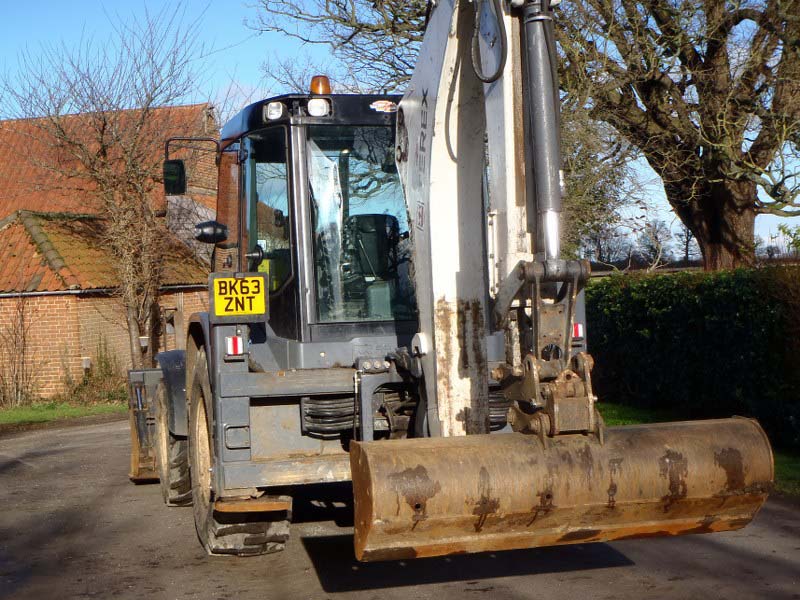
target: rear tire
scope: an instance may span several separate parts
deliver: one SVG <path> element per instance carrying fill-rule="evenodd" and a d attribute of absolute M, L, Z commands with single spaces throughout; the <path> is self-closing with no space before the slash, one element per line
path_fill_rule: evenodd
<path fill-rule="evenodd" d="M 192 503 L 192 495 L 188 457 L 188 439 L 173 435 L 169 430 L 166 390 L 162 381 L 158 387 L 156 396 L 155 417 L 155 436 L 159 479 L 163 500 L 167 506 L 186 506 Z"/>
<path fill-rule="evenodd" d="M 209 554 L 229 554 L 243 556 L 258 555 L 282 551 L 289 534 L 289 516 L 286 512 L 274 513 L 219 513 L 214 510 L 214 495 L 211 488 L 214 457 L 206 407 L 212 403 L 212 397 L 205 351 L 201 348 L 198 353 L 189 393 L 190 410 L 189 425 L 189 458 L 195 526 L 199 540 Z"/>

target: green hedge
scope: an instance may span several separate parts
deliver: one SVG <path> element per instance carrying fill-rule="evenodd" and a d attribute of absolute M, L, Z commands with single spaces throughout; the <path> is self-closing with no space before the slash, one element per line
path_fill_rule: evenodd
<path fill-rule="evenodd" d="M 757 417 L 777 445 L 800 447 L 800 267 L 783 267 L 714 273 L 682 273 L 666 275 L 616 275 L 591 282 L 587 289 L 587 316 L 589 348 L 596 364 L 592 377 L 600 400 L 677 411 L 689 418 L 741 415 Z"/>

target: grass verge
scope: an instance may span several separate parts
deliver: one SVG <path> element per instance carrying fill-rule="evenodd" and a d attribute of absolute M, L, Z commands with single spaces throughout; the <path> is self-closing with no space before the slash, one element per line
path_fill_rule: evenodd
<path fill-rule="evenodd" d="M 668 411 L 646 409 L 605 402 L 598 402 L 597 406 L 606 424 L 612 426 L 682 420 L 681 415 Z M 775 467 L 775 489 L 778 493 L 795 497 L 800 497 L 800 454 L 794 452 L 780 451 L 774 451 Z"/>
<path fill-rule="evenodd" d="M 4 409 L 0 409 L 0 425 L 22 425 L 30 423 L 40 423 L 63 419 L 99 415 L 123 413 L 127 411 L 127 403 L 109 403 L 86 405 L 74 405 L 58 402 L 49 402 L 45 403 L 36 403 L 29 406 Z"/>
<path fill-rule="evenodd" d="M 776 480 L 776 490 L 781 493 L 800 498 L 800 454 L 774 451 Z"/>
<path fill-rule="evenodd" d="M 598 402 L 596 405 L 601 414 L 607 426 L 614 426 L 682 420 L 678 415 L 664 410 L 649 409 L 605 402 Z"/>

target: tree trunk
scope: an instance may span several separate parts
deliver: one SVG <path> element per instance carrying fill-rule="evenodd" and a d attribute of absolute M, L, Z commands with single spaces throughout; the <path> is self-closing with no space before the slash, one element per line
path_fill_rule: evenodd
<path fill-rule="evenodd" d="M 667 191 L 668 200 L 684 223 L 693 233 L 702 253 L 704 269 L 710 271 L 735 268 L 745 266 L 751 266 L 755 260 L 754 236 L 756 187 L 752 182 L 730 181 L 723 180 L 717 183 L 708 184 L 702 192 L 687 203 L 685 199 L 687 194 L 674 188 Z"/>
<path fill-rule="evenodd" d="M 126 307 L 126 315 L 129 334 L 129 339 L 131 355 L 131 363 L 133 369 L 141 369 L 143 366 L 143 356 L 139 339 L 140 331 L 138 321 L 134 309 L 130 307 Z"/>
<path fill-rule="evenodd" d="M 156 367 L 155 355 L 162 349 L 159 347 L 160 338 L 166 340 L 166 331 L 162 330 L 161 309 L 159 302 L 157 300 L 152 302 L 148 313 L 150 316 L 147 323 L 143 325 L 142 329 L 148 337 L 148 346 L 143 359 L 148 368 Z"/>

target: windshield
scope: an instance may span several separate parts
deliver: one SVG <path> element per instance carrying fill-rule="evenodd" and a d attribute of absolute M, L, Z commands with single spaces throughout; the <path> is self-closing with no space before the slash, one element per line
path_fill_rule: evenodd
<path fill-rule="evenodd" d="M 413 293 L 409 276 L 409 247 L 407 217 L 403 194 L 394 161 L 394 132 L 392 127 L 312 126 L 307 128 L 307 147 L 309 182 L 313 215 L 317 318 L 319 322 L 407 319 L 414 318 Z"/>

